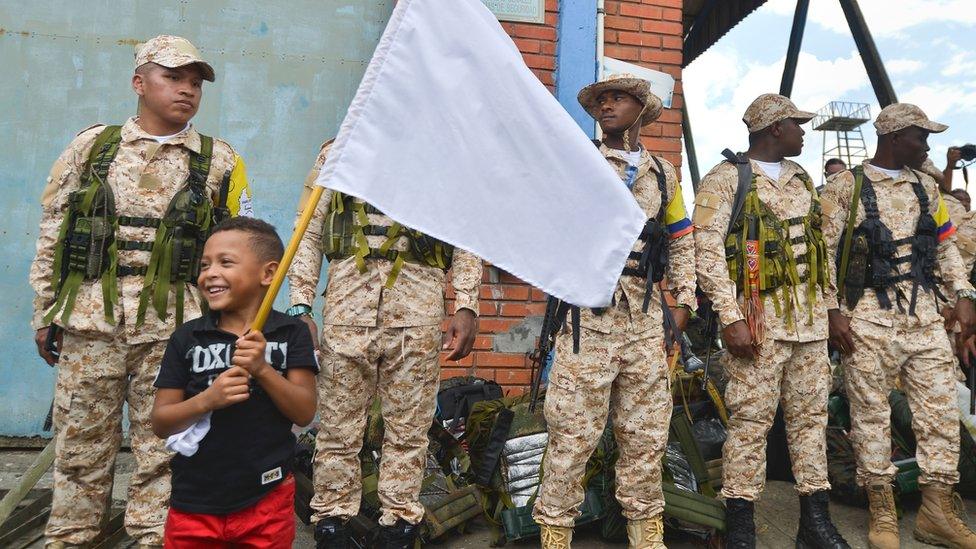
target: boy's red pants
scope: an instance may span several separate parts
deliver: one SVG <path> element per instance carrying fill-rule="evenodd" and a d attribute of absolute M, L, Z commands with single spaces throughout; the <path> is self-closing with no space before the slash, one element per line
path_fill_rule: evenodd
<path fill-rule="evenodd" d="M 189 549 L 223 547 L 236 547 L 260 549 L 291 549 L 295 534 L 294 510 L 295 482 L 293 476 L 289 476 L 253 506 L 225 515 L 189 513 L 170 508 L 165 526 L 164 547 L 175 549 Z"/>

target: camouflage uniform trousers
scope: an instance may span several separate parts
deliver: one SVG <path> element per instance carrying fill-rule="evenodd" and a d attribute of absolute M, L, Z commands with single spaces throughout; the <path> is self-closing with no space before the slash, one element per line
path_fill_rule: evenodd
<path fill-rule="evenodd" d="M 125 526 L 130 536 L 142 544 L 161 545 L 170 494 L 169 454 L 162 441 L 151 430 L 150 418 L 155 392 L 153 385 L 167 341 L 130 345 L 120 341 L 91 338 L 66 331 L 58 371 L 53 420 L 56 431 L 54 470 L 54 497 L 45 535 L 48 541 L 60 541 L 70 545 L 85 545 L 97 536 L 111 497 L 116 457 L 122 438 L 121 426 L 123 401 L 129 404 L 129 431 L 131 448 L 136 464 L 128 490 Z"/>
<path fill-rule="evenodd" d="M 827 472 L 826 445 L 827 405 L 831 379 L 826 339 L 806 343 L 768 339 L 762 346 L 757 359 L 741 359 L 728 355 L 727 369 L 730 377 L 725 394 L 726 404 L 730 415 L 727 439 L 723 447 L 723 497 L 754 501 L 758 499 L 765 485 L 767 434 L 773 423 L 778 404 L 782 403 L 787 434 L 787 439 L 797 491 L 803 495 L 830 489 Z"/>
<path fill-rule="evenodd" d="M 321 372 L 318 377 L 318 408 L 320 419 L 314 462 L 314 496 L 311 503 L 315 521 L 330 517 L 352 518 L 359 512 L 362 491 L 361 464 L 358 456 L 362 446 L 368 411 L 376 395 L 380 398 L 384 429 L 378 488 L 382 512 L 379 523 L 392 526 L 399 518 L 416 525 L 425 515 L 419 497 L 426 463 L 427 435 L 434 415 L 439 376 L 438 358 L 441 341 L 441 331 L 438 325 L 400 328 L 380 327 L 358 327 L 325 325 L 321 347 Z"/>
<path fill-rule="evenodd" d="M 532 514 L 537 523 L 572 528 L 584 498 L 583 478 L 587 462 L 597 445 L 610 415 L 619 453 L 616 468 L 616 496 L 628 520 L 639 520 L 662 514 L 664 506 L 661 470 L 673 406 L 662 332 L 660 328 L 638 331 L 634 329 L 626 303 L 619 303 L 604 313 L 611 316 L 611 333 L 605 334 L 581 327 L 579 355 L 573 353 L 572 334 L 566 330 L 557 337 L 556 358 L 550 376 L 544 409 L 549 435 L 543 466 L 543 480 Z"/>
<path fill-rule="evenodd" d="M 917 442 L 916 456 L 921 470 L 919 484 L 942 483 L 952 485 L 958 482 L 959 432 L 955 372 L 957 367 L 943 323 L 935 322 L 920 327 L 910 320 L 887 327 L 854 317 L 850 326 L 854 336 L 855 352 L 843 360 L 847 395 L 849 400 L 852 423 L 851 437 L 857 460 L 857 479 L 859 484 L 888 483 L 898 471 L 891 461 L 890 407 L 887 396 L 899 376 L 912 412 L 912 426 Z"/>

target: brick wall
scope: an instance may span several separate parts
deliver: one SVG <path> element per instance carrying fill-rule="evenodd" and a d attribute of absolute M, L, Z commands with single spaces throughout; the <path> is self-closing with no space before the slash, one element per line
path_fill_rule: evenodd
<path fill-rule="evenodd" d="M 666 109 L 659 120 L 645 129 L 642 135 L 644 144 L 647 149 L 666 158 L 676 166 L 681 164 L 681 109 L 683 102 L 681 83 L 682 39 L 682 0 L 607 0 L 605 7 L 606 12 L 605 29 L 605 55 L 611 57 L 670 74 L 676 80 L 675 91 L 671 109 Z"/>
<path fill-rule="evenodd" d="M 534 348 L 545 307 L 545 294 L 507 273 L 487 265 L 480 293 L 480 330 L 472 354 L 458 363 L 441 360 L 442 378 L 471 374 L 496 381 L 511 394 L 526 391 L 530 382 L 530 367 L 525 353 Z M 677 166 L 681 165 L 681 53 L 682 45 L 681 0 L 606 0 L 605 55 L 671 74 L 677 80 L 672 109 L 666 109 L 658 122 L 649 126 L 642 135 L 645 147 L 652 152 L 662 155 Z M 555 91 L 558 0 L 546 0 L 546 24 L 501 23 L 521 51 L 529 67 L 550 90 Z M 449 315 L 454 311 L 453 290 L 448 287 L 446 308 Z M 442 326 L 446 330 L 449 320 Z"/>

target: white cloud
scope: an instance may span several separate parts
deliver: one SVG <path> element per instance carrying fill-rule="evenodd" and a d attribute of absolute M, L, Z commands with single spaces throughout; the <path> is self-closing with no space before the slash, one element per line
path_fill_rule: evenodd
<path fill-rule="evenodd" d="M 971 0 L 861 0 L 859 4 L 865 19 L 874 37 L 901 36 L 905 30 L 928 23 L 953 23 L 965 25 L 976 25 L 976 11 Z M 843 34 L 849 34 L 848 26 L 839 2 L 828 0 L 813 0 L 809 6 L 808 20 L 830 30 Z M 776 14 L 792 16 L 795 12 L 796 0 L 771 0 L 762 8 Z"/>
<path fill-rule="evenodd" d="M 906 75 L 914 73 L 922 69 L 925 65 L 921 61 L 910 59 L 892 59 L 894 60 L 885 61 L 884 65 L 889 75 L 896 76 Z"/>
<path fill-rule="evenodd" d="M 976 55 L 968 51 L 958 51 L 947 62 L 940 74 L 945 77 L 953 77 L 957 76 L 970 77 L 976 73 Z"/>
<path fill-rule="evenodd" d="M 726 48 L 713 48 L 685 70 L 683 74 L 683 84 L 695 141 L 696 151 L 702 176 L 722 159 L 720 152 L 726 147 L 736 150 L 744 150 L 747 145 L 747 131 L 741 120 L 742 115 L 750 103 L 761 93 L 778 92 L 784 62 L 782 58 L 770 64 L 750 62 L 739 52 Z M 869 83 L 860 58 L 855 51 L 846 56 L 830 60 L 822 60 L 809 53 L 800 54 L 792 99 L 800 109 L 815 112 L 833 101 L 862 89 L 869 90 Z M 816 181 L 821 170 L 822 132 L 813 131 L 807 124 L 804 154 L 795 159 L 809 171 Z M 690 179 L 685 161 L 684 173 L 686 201 L 692 201 Z M 865 129 L 868 148 L 873 147 L 873 132 L 868 124 Z M 877 104 L 872 104 L 872 115 L 878 112 Z M 865 96 L 874 96 L 868 91 Z"/>
<path fill-rule="evenodd" d="M 899 101 L 920 105 L 929 117 L 937 120 L 948 115 L 954 117 L 962 113 L 976 113 L 976 85 L 970 84 L 964 85 L 952 82 L 935 82 L 916 85 L 904 93 L 899 95 Z"/>
<path fill-rule="evenodd" d="M 899 40 L 897 45 L 883 43 L 884 51 L 898 52 L 884 62 L 901 101 L 919 104 L 931 118 L 950 125 L 949 131 L 929 137 L 930 155 L 939 167 L 944 165 L 947 146 L 976 141 L 976 61 L 976 2 L 971 0 L 859 0 L 873 36 Z M 701 176 L 722 159 L 719 151 L 726 147 L 739 151 L 747 146 L 747 133 L 740 116 L 757 94 L 778 91 L 784 59 L 767 64 L 756 62 L 754 33 L 759 31 L 756 23 L 748 20 L 683 71 L 683 85 L 692 125 Z M 838 41 L 838 35 L 851 35 L 837 0 L 812 0 L 810 7 L 810 23 L 798 65 L 793 98 L 800 109 L 816 111 L 834 100 L 869 102 L 872 119 L 880 111 L 860 57 L 849 40 Z M 806 126 L 805 152 L 796 159 L 819 182 L 824 134 Z M 770 0 L 760 9 L 782 16 L 785 24 L 793 15 L 797 0 Z M 861 127 L 868 154 L 873 153 L 877 137 L 870 121 Z M 851 50 L 828 60 L 806 52 L 824 50 L 815 46 L 833 42 L 826 51 Z M 683 167 L 686 201 L 692 200 L 686 160 Z"/>

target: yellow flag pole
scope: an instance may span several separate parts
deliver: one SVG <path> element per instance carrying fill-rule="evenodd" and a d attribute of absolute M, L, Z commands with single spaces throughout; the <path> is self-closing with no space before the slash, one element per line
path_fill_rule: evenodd
<path fill-rule="evenodd" d="M 272 309 L 274 302 L 292 262 L 302 239 L 313 216 L 324 189 L 321 185 L 315 185 L 311 193 L 289 243 L 280 262 L 279 266 L 273 278 L 270 286 L 251 326 L 251 330 L 261 331 Z"/>

